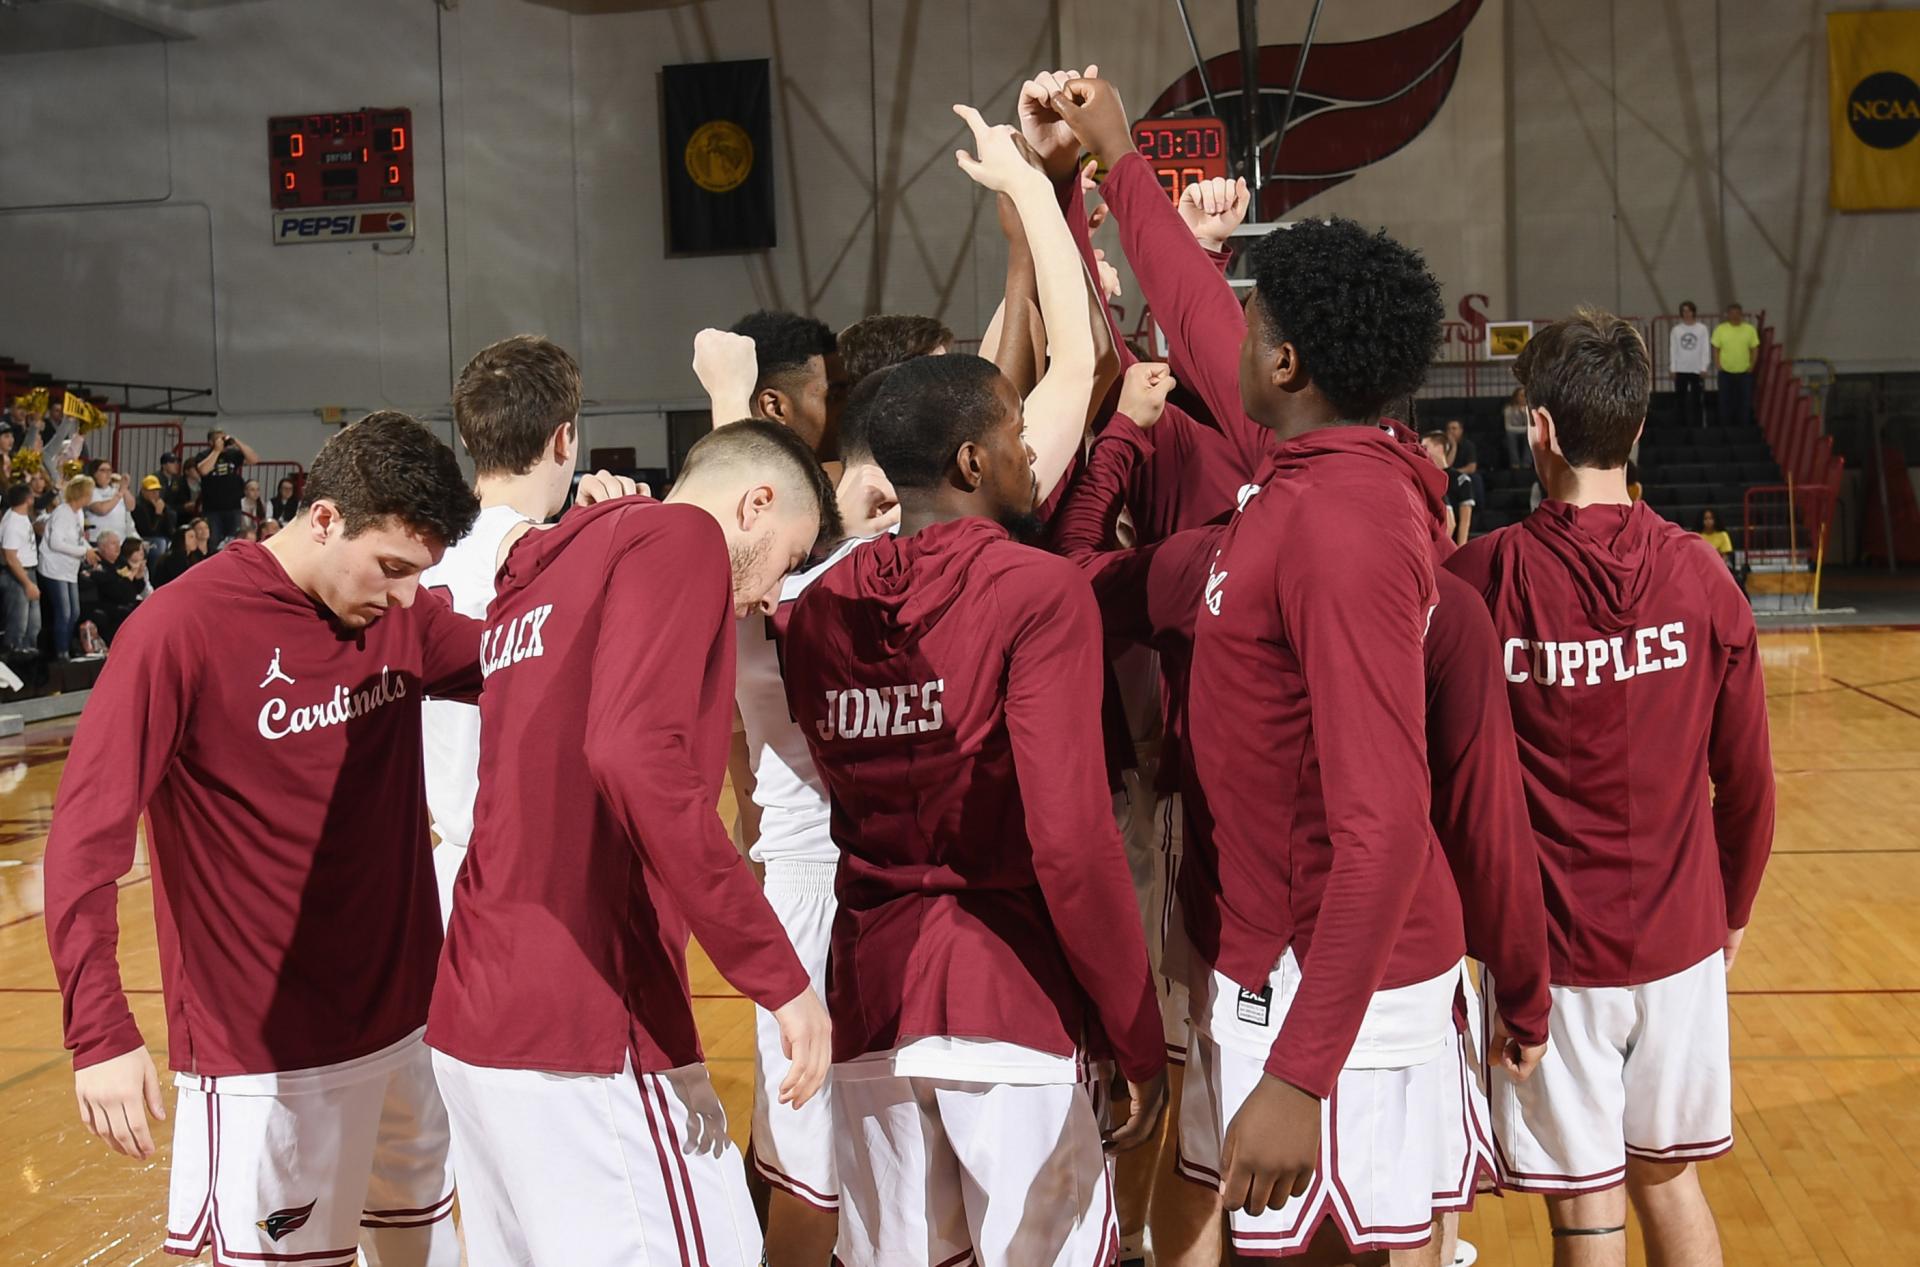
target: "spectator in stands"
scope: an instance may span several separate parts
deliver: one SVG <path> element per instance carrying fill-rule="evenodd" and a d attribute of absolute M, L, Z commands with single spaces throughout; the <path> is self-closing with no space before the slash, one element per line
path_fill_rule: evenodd
<path fill-rule="evenodd" d="M 1711 335 L 1707 326 L 1699 320 L 1695 303 L 1685 300 L 1679 307 L 1679 320 L 1670 331 L 1669 364 L 1681 407 L 1683 426 L 1699 427 L 1704 425 L 1704 378 L 1709 368 L 1712 352 Z"/>
<path fill-rule="evenodd" d="M 297 512 L 299 504 L 296 482 L 290 477 L 283 477 L 278 484 L 276 494 L 271 500 L 269 517 L 281 524 L 289 522 Z"/>
<path fill-rule="evenodd" d="M 1478 472 L 1477 451 L 1472 441 L 1465 435 L 1464 426 L 1461 420 L 1456 418 L 1445 423 L 1445 436 L 1448 446 L 1448 466 L 1450 470 L 1472 474 Z"/>
<path fill-rule="evenodd" d="M 123 540 L 137 534 L 131 514 L 135 498 L 125 473 L 115 473 L 109 459 L 97 459 L 88 466 L 87 474 L 95 484 L 96 496 L 85 512 L 88 539 L 96 543 L 103 533 L 111 532 Z"/>
<path fill-rule="evenodd" d="M 180 454 L 169 451 L 161 455 L 158 473 L 164 501 L 174 513 L 177 521 L 184 521 L 198 514 L 197 491 L 187 475 L 183 472 Z"/>
<path fill-rule="evenodd" d="M 1434 430 L 1421 434 L 1421 444 L 1429 457 L 1440 470 L 1447 471 L 1449 447 L 1444 431 Z M 1457 521 L 1453 503 L 1450 477 L 1449 494 L 1446 500 L 1447 530 L 1449 538 L 1454 536 L 1457 526 Z"/>
<path fill-rule="evenodd" d="M 5 513 L 0 518 L 0 559 L 4 559 L 4 572 L 0 574 L 0 599 L 4 599 L 5 621 L 5 648 L 8 652 L 28 654 L 36 651 L 41 629 L 41 593 L 38 582 L 38 543 L 31 515 L 32 492 L 26 483 L 8 487 L 5 496 Z"/>
<path fill-rule="evenodd" d="M 17 442 L 16 433 L 10 428 L 0 428 L 0 487 L 10 486 L 13 482 L 12 467 L 12 459 Z"/>
<path fill-rule="evenodd" d="M 200 477 L 200 502 L 202 514 L 212 531 L 212 545 L 216 547 L 238 532 L 245 518 L 242 508 L 246 485 L 244 470 L 246 465 L 259 463 L 259 457 L 248 445 L 220 429 L 209 431 L 209 448 L 192 464 Z"/>
<path fill-rule="evenodd" d="M 158 475 L 149 475 L 142 478 L 139 496 L 133 508 L 133 521 L 137 536 L 150 543 L 149 552 L 151 561 L 156 562 L 166 553 L 177 530 L 178 520 L 175 511 L 165 500 L 163 482 Z"/>
<path fill-rule="evenodd" d="M 154 584 L 159 585 L 175 579 L 191 567 L 209 557 L 210 527 L 203 518 L 194 518 L 181 532 L 155 571 Z"/>
<path fill-rule="evenodd" d="M 145 543 L 137 538 L 122 544 L 116 540 L 109 549 L 110 534 L 104 534 L 95 548 L 101 557 L 101 565 L 94 573 L 93 599 L 90 606 L 83 606 L 84 619 L 92 621 L 103 639 L 110 644 L 122 623 L 152 591 L 148 576 Z"/>
<path fill-rule="evenodd" d="M 257 480 L 248 479 L 245 484 L 241 507 L 242 512 L 255 524 L 269 516 L 269 508 L 262 495 L 260 486 Z"/>
<path fill-rule="evenodd" d="M 98 556 L 86 541 L 85 509 L 95 498 L 94 480 L 82 474 L 71 479 L 64 487 L 62 502 L 50 515 L 41 554 L 41 581 L 48 605 L 47 622 L 51 627 L 52 654 L 59 659 L 69 658 L 71 641 L 79 618 L 78 578 L 82 565 L 97 563 Z"/>
<path fill-rule="evenodd" d="M 261 521 L 258 527 L 258 541 L 264 543 L 269 540 L 281 529 L 282 525 L 278 519 L 270 517 Z"/>
<path fill-rule="evenodd" d="M 4 429 L 13 436 L 14 448 L 24 444 L 28 433 L 29 415 L 26 409 L 17 399 L 10 403 L 6 411 Z"/>
<path fill-rule="evenodd" d="M 44 532 L 44 517 L 52 511 L 58 499 L 46 470 L 35 470 L 28 479 L 28 486 L 33 495 L 32 508 L 31 513 L 35 521 L 37 531 Z"/>
<path fill-rule="evenodd" d="M 1721 424 L 1745 425 L 1752 422 L 1753 368 L 1760 341 L 1757 329 L 1745 321 L 1741 304 L 1731 303 L 1725 307 L 1725 318 L 1712 332 L 1711 343 L 1717 354 L 1718 382 L 1717 416 Z"/>
<path fill-rule="evenodd" d="M 1525 402 L 1523 390 L 1516 388 L 1503 409 L 1503 427 L 1509 470 L 1530 469 L 1532 464 L 1531 448 L 1528 438 L 1529 410 Z"/>
<path fill-rule="evenodd" d="M 1733 566 L 1734 547 L 1729 533 L 1724 529 L 1715 510 L 1709 508 L 1702 512 L 1699 535 L 1717 550 L 1729 567 Z"/>
<path fill-rule="evenodd" d="M 238 531 L 224 541 L 220 543 L 217 549 L 223 550 L 238 542 L 257 542 L 259 538 L 258 524 L 250 518 L 243 521 Z"/>

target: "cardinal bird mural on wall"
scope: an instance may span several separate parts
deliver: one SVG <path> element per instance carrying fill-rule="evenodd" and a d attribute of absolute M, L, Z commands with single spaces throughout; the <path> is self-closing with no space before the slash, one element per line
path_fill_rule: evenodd
<path fill-rule="evenodd" d="M 1299 44 L 1263 45 L 1258 51 L 1260 150 L 1264 184 L 1260 196 L 1260 218 L 1270 221 L 1411 143 L 1433 120 L 1448 97 L 1458 72 L 1465 31 L 1482 6 L 1482 0 L 1457 0 L 1449 9 L 1415 26 L 1370 39 L 1344 43 L 1315 43 L 1311 48 L 1283 145 L 1278 130 L 1299 52 Z M 1237 50 L 1208 59 L 1206 70 L 1217 111 L 1227 125 L 1233 155 L 1244 154 L 1241 58 Z M 1190 70 L 1160 94 L 1147 117 L 1206 113 L 1207 103 L 1198 73 Z"/>

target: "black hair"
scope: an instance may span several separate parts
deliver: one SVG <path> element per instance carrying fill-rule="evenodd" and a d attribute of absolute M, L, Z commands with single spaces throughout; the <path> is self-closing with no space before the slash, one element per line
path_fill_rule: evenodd
<path fill-rule="evenodd" d="M 22 481 L 7 488 L 5 505 L 8 510 L 12 510 L 32 500 L 34 496 L 27 482 Z"/>
<path fill-rule="evenodd" d="M 478 515 L 479 504 L 451 448 L 408 414 L 384 409 L 345 427 L 323 444 L 307 476 L 301 503 L 303 510 L 322 500 L 331 501 L 342 514 L 348 536 L 355 536 L 391 517 L 409 529 L 450 546 L 465 535 Z"/>
<path fill-rule="evenodd" d="M 892 368 L 864 422 L 867 450 L 896 489 L 936 487 L 951 471 L 956 453 L 963 444 L 979 440 L 999 417 L 1001 403 L 994 386 L 1002 376 L 993 362 L 967 353 L 915 358 Z"/>
<path fill-rule="evenodd" d="M 1439 285 L 1419 253 L 1381 231 L 1370 233 L 1351 219 L 1335 218 L 1327 221 L 1307 220 L 1268 232 L 1250 252 L 1256 299 L 1268 324 L 1271 343 L 1290 342 L 1300 355 L 1310 381 L 1348 422 L 1372 422 L 1386 403 L 1417 390 L 1440 343 L 1443 309 Z"/>
<path fill-rule="evenodd" d="M 882 389 L 897 366 L 886 366 L 862 377 L 848 394 L 838 424 L 839 453 L 844 461 L 871 460 L 872 454 L 868 431 L 873 409 Z"/>
<path fill-rule="evenodd" d="M 827 356 L 836 352 L 837 342 L 833 332 L 825 323 L 813 318 L 782 311 L 758 310 L 742 318 L 731 327 L 732 333 L 748 337 L 754 340 L 758 372 L 755 391 L 771 386 L 785 389 L 795 377 L 803 373 L 812 356 Z"/>
<path fill-rule="evenodd" d="M 737 463 L 762 472 L 781 470 L 809 494 L 820 519 L 816 542 L 837 541 L 843 534 L 834 487 L 813 452 L 791 428 L 763 419 L 746 419 L 714 428 L 689 449 L 678 476 L 684 480 L 704 465 L 717 461 Z"/>

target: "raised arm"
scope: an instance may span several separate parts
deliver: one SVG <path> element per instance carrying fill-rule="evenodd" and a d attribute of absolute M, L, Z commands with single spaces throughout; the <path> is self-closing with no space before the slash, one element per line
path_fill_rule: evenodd
<path fill-rule="evenodd" d="M 1000 324 L 988 330 L 994 341 L 990 351 L 985 338 L 980 353 L 995 362 L 1024 400 L 1034 390 L 1046 357 L 1045 327 L 1038 308 L 1038 295 L 1033 260 L 1020 215 L 1011 198 L 1004 194 L 995 195 L 999 223 L 1007 243 L 1008 253 L 1003 300 L 993 319 Z"/>
<path fill-rule="evenodd" d="M 752 417 L 751 401 L 758 374 L 755 344 L 750 337 L 707 327 L 697 333 L 694 340 L 693 370 L 710 401 L 712 425 L 716 427 Z"/>
<path fill-rule="evenodd" d="M 989 127 L 972 107 L 954 107 L 973 130 L 978 159 L 959 151 L 956 156 L 963 171 L 984 187 L 1010 195 L 1033 253 L 1040 310 L 1048 332 L 1049 366 L 1026 401 L 1027 440 L 1035 453 L 1034 469 L 1043 499 L 1059 483 L 1077 452 L 1084 432 L 1096 369 L 1094 344 L 1087 319 L 1085 273 L 1047 177 L 1021 153 L 1017 135 L 1009 126 Z"/>
<path fill-rule="evenodd" d="M 1110 83 L 1079 79 L 1055 99 L 1055 108 L 1072 124 L 1079 138 L 1109 166 L 1102 194 L 1120 228 L 1122 246 L 1155 321 L 1167 338 L 1172 369 L 1206 404 L 1213 421 L 1234 442 L 1244 467 L 1257 469 L 1268 450 L 1271 436 L 1245 415 L 1238 384 L 1239 350 L 1245 334 L 1245 317 L 1218 264 L 1196 240 L 1195 231 L 1168 200 L 1156 177 L 1134 148 L 1123 104 Z"/>

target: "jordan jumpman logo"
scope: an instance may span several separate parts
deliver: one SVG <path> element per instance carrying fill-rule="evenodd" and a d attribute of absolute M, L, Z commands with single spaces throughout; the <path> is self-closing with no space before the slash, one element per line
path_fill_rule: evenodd
<path fill-rule="evenodd" d="M 266 676 L 260 684 L 260 689 L 264 689 L 277 680 L 290 685 L 295 684 L 295 680 L 281 669 L 281 650 L 276 646 L 273 658 Z"/>

